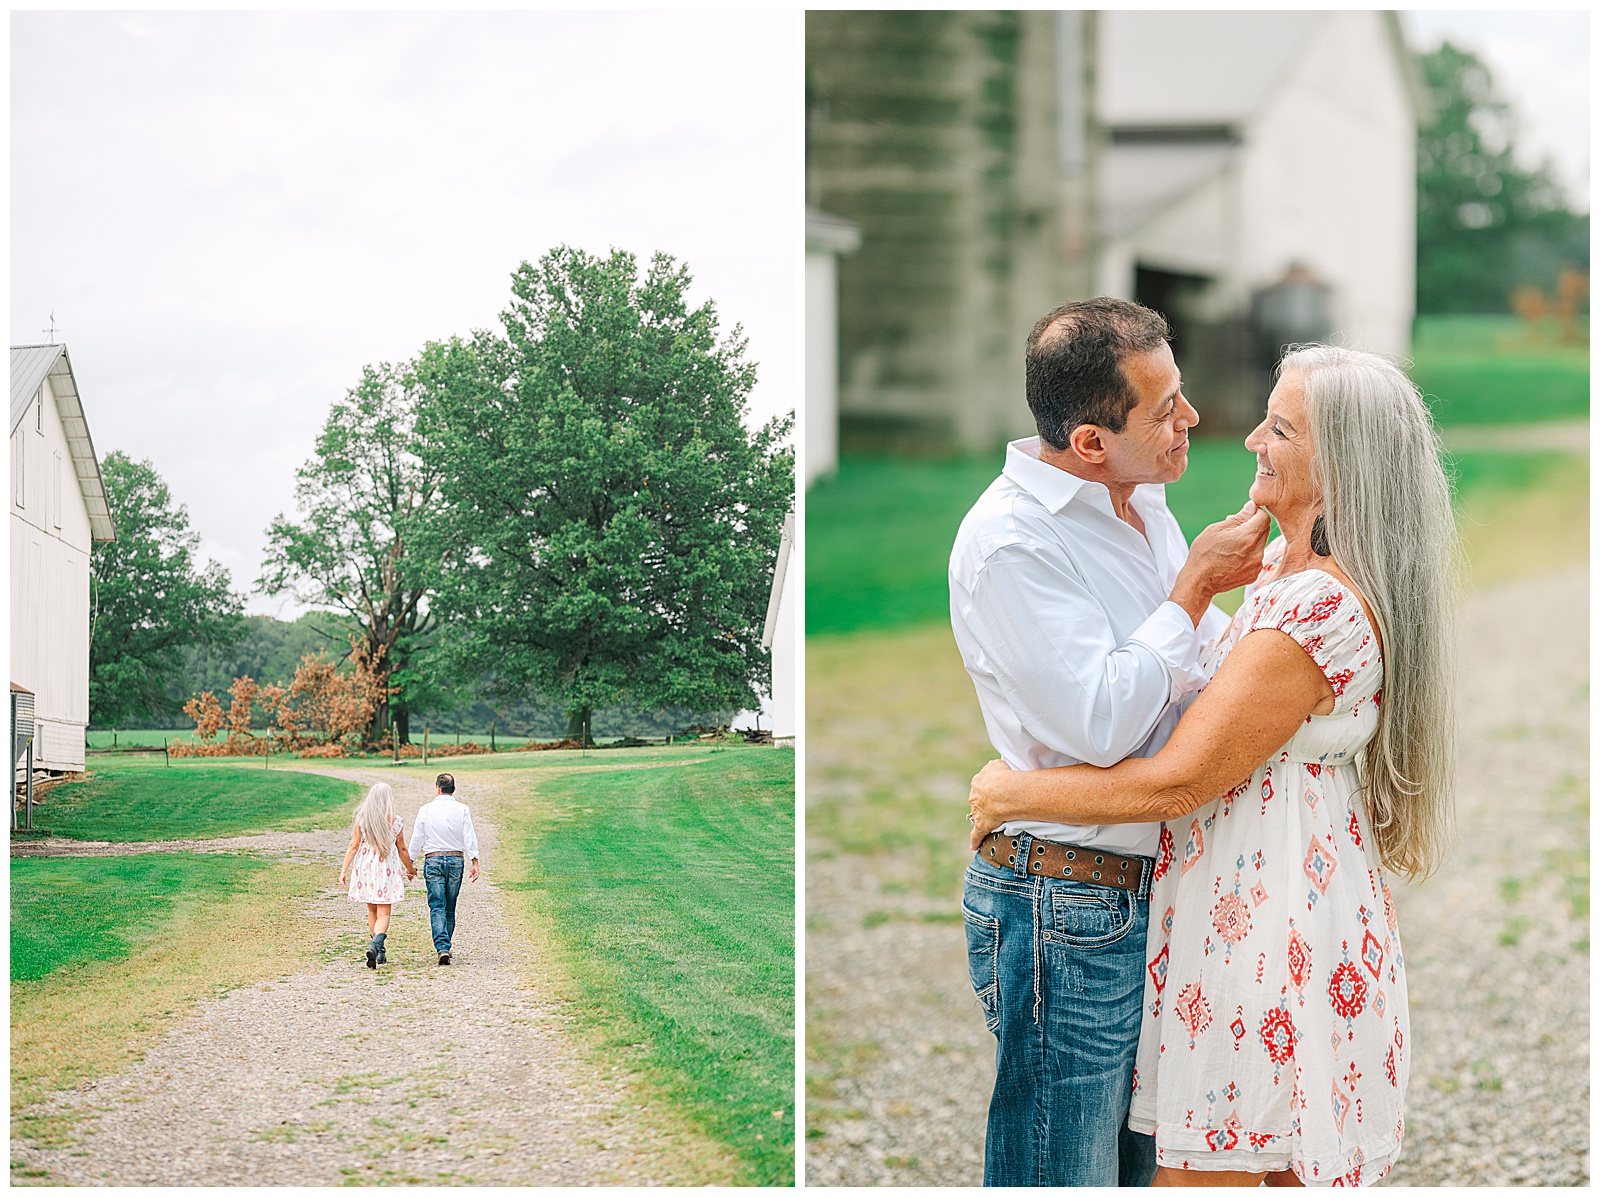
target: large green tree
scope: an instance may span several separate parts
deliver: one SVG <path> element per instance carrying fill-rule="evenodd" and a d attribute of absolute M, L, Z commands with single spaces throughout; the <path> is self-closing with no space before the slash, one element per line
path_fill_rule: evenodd
<path fill-rule="evenodd" d="M 181 705 L 167 690 L 184 672 L 185 650 L 193 646 L 226 646 L 242 635 L 242 599 L 231 591 L 228 573 L 214 561 L 199 569 L 193 557 L 200 541 L 182 504 L 174 507 L 167 485 L 148 460 L 135 461 L 120 451 L 112 451 L 100 463 L 117 540 L 94 544 L 91 555 L 92 598 L 90 697 L 90 722 L 102 726 L 123 726 L 172 714 Z"/>
<path fill-rule="evenodd" d="M 1434 121 L 1419 132 L 1417 214 L 1417 310 L 1424 313 L 1506 311 L 1511 290 L 1525 283 L 1548 287 L 1564 261 L 1587 268 L 1587 220 L 1570 212 L 1548 165 L 1530 171 L 1516 164 L 1513 111 L 1497 93 L 1489 68 L 1470 52 L 1447 42 L 1419 60 L 1434 106 Z"/>
<path fill-rule="evenodd" d="M 384 364 L 364 368 L 359 383 L 332 407 L 309 460 L 298 469 L 296 494 L 298 520 L 279 515 L 268 528 L 268 545 L 258 589 L 267 594 L 289 593 L 305 605 L 342 610 L 358 623 L 376 672 L 397 691 L 376 710 L 368 736 L 376 740 L 392 723 L 401 741 L 409 740 L 409 713 L 436 700 L 421 661 L 434 621 L 428 609 L 425 572 L 416 553 L 415 532 L 435 494 L 435 485 L 419 456 L 413 366 Z"/>
<path fill-rule="evenodd" d="M 423 417 L 431 431 L 422 452 L 439 483 L 441 503 L 427 527 L 428 559 L 436 565 L 437 608 L 450 634 L 456 667 L 468 675 L 491 672 L 496 690 L 511 697 L 537 694 L 564 706 L 574 735 L 598 707 L 722 709 L 752 705 L 769 684 L 770 660 L 759 641 L 781 525 L 795 488 L 790 416 L 751 430 L 744 424 L 755 371 L 739 328 L 723 338 L 712 302 L 690 306 L 688 268 L 661 254 L 641 273 L 634 256 L 617 250 L 603 258 L 563 246 L 516 271 L 502 331 L 431 346 L 417 362 Z"/>

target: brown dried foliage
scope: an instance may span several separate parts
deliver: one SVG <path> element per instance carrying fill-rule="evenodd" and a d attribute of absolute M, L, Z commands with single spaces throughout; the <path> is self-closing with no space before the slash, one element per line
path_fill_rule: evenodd
<path fill-rule="evenodd" d="M 1526 284 L 1513 291 L 1509 297 L 1510 308 L 1527 324 L 1530 338 L 1537 338 L 1539 326 L 1549 321 L 1555 321 L 1560 342 L 1580 342 L 1585 338 L 1577 323 L 1577 317 L 1589 295 L 1589 277 L 1587 273 L 1568 267 L 1561 272 L 1554 297 L 1548 297 L 1536 286 Z"/>
<path fill-rule="evenodd" d="M 486 745 L 470 741 L 462 744 L 444 744 L 436 748 L 430 747 L 429 753 L 430 757 L 444 757 L 483 754 L 488 754 L 492 750 Z"/>
<path fill-rule="evenodd" d="M 374 714 L 385 695 L 385 680 L 380 672 L 382 653 L 374 657 L 358 637 L 352 636 L 348 670 L 319 651 L 303 656 L 289 685 L 259 685 L 247 676 L 236 679 L 230 688 L 231 703 L 225 716 L 215 695 L 204 691 L 184 705 L 184 712 L 194 719 L 200 744 L 174 745 L 172 754 L 200 756 L 253 755 L 268 751 L 296 752 L 303 756 L 333 757 L 382 745 L 364 743 Z M 251 726 L 257 706 L 270 724 L 265 739 L 251 732 Z M 225 724 L 228 734 L 221 744 L 212 741 Z"/>

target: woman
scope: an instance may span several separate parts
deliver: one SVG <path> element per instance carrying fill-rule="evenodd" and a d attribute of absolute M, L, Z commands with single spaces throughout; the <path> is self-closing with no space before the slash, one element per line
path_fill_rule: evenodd
<path fill-rule="evenodd" d="M 382 782 L 373 785 L 355 813 L 350 842 L 342 864 L 339 879 L 341 887 L 348 881 L 348 896 L 351 901 L 367 903 L 370 943 L 366 952 L 367 967 L 373 969 L 386 961 L 385 942 L 393 904 L 403 901 L 404 885 L 401 874 L 402 865 L 408 878 L 414 879 L 417 872 L 404 843 L 403 822 L 394 810 L 392 787 Z"/>
<path fill-rule="evenodd" d="M 1165 820 L 1152 893 L 1144 1010 L 1129 1126 L 1156 1138 L 1159 1184 L 1370 1183 L 1386 1174 L 1401 1149 L 1402 1101 L 1410 1061 L 1405 981 L 1393 903 L 1384 872 L 1421 877 L 1436 868 L 1449 831 L 1453 780 L 1451 627 L 1455 534 L 1435 433 L 1420 395 L 1401 370 L 1375 354 L 1311 345 L 1286 355 L 1264 420 L 1246 440 L 1259 466 L 1249 497 L 1272 513 L 1281 529 L 1227 634 L 1207 652 L 1212 678 L 1159 753 L 1104 769 L 1083 765 L 1024 773 L 993 762 L 973 781 L 973 840 L 1022 815 L 1082 824 Z"/>

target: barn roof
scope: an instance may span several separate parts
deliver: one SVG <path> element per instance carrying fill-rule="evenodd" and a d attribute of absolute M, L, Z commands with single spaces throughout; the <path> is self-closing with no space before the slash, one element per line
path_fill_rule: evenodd
<path fill-rule="evenodd" d="M 1296 58 L 1328 13 L 1311 11 L 1217 10 L 1151 11 L 1118 10 L 1102 14 L 1097 81 L 1097 118 L 1116 142 L 1178 130 L 1236 130 L 1268 103 L 1280 82 L 1294 69 Z M 1379 17 L 1403 87 L 1418 124 L 1430 123 L 1430 104 L 1395 12 L 1382 12 Z"/>
<path fill-rule="evenodd" d="M 1267 106 L 1294 70 L 1329 13 L 1312 11 L 1216 10 L 1154 11 L 1117 10 L 1102 14 L 1096 85 L 1097 118 L 1108 136 L 1100 163 L 1101 221 L 1111 238 L 1125 236 L 1208 182 L 1232 160 L 1251 120 Z M 1430 104 L 1394 12 L 1377 14 L 1406 98 L 1419 125 L 1431 123 Z"/>
<path fill-rule="evenodd" d="M 1259 110 L 1290 66 L 1295 52 L 1323 14 L 1301 11 L 1122 11 L 1102 14 L 1097 104 L 1099 120 L 1108 127 L 1238 126 Z"/>
<path fill-rule="evenodd" d="M 112 541 L 116 539 L 115 525 L 110 513 L 105 487 L 65 344 L 12 346 L 11 353 L 10 430 L 14 435 L 45 378 L 49 377 L 68 445 L 74 470 L 90 521 L 91 536 L 94 541 Z"/>

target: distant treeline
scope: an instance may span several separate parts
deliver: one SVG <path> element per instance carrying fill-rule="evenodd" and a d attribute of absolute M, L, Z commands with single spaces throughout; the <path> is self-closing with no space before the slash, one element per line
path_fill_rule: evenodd
<path fill-rule="evenodd" d="M 226 705 L 227 693 L 234 679 L 246 675 L 261 683 L 288 684 L 303 656 L 321 651 L 337 661 L 348 655 L 350 635 L 358 630 L 353 621 L 328 612 L 309 612 L 290 622 L 263 615 L 245 617 L 246 633 L 231 649 L 199 647 L 185 650 L 183 680 L 169 688 L 169 696 L 180 704 L 201 691 L 211 691 Z M 454 708 L 414 713 L 411 718 L 411 738 L 418 741 L 425 727 L 439 740 L 456 734 L 485 736 L 493 726 L 496 736 L 557 740 L 567 728 L 567 716 L 555 703 L 499 702 L 485 696 L 491 679 L 477 677 L 461 688 Z M 736 712 L 701 712 L 673 709 L 659 712 L 595 711 L 590 734 L 602 738 L 629 736 L 649 738 L 678 733 L 693 724 L 727 724 Z M 174 718 L 146 720 L 126 726 L 153 729 L 192 729 L 194 721 L 179 713 Z"/>
<path fill-rule="evenodd" d="M 1447 42 L 1417 59 L 1434 109 L 1418 133 L 1417 219 L 1417 312 L 1427 314 L 1517 312 L 1527 318 L 1549 309 L 1569 319 L 1588 310 L 1587 278 L 1590 262 L 1589 214 L 1573 210 L 1548 160 L 1534 169 L 1521 165 L 1514 145 L 1518 129 L 1512 108 L 1499 91 L 1489 67 L 1472 52 Z"/>

